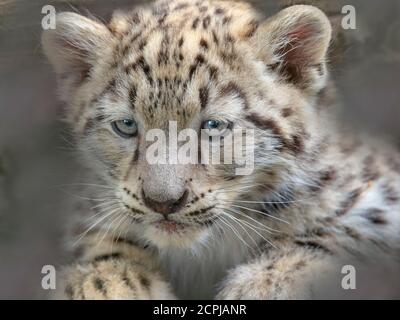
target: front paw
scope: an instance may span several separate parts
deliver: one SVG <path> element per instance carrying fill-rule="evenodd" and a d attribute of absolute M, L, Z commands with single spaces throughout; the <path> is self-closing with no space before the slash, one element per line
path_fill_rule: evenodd
<path fill-rule="evenodd" d="M 61 275 L 57 280 L 57 288 L 52 298 L 57 299 L 89 300 L 118 299 L 133 299 L 137 300 L 152 299 L 175 299 L 168 284 L 164 281 L 158 273 L 154 271 L 150 271 L 143 266 L 129 261 L 117 259 L 112 259 L 104 261 L 98 261 L 82 264 L 73 265 L 64 269 Z"/>
<path fill-rule="evenodd" d="M 283 265 L 278 264 L 274 265 L 270 265 L 267 263 L 257 263 L 239 266 L 230 273 L 223 283 L 217 296 L 217 299 L 240 300 L 268 300 L 305 299 L 313 299 L 314 282 L 312 273 L 308 272 L 305 262 L 299 261 L 298 265 L 290 269 Z"/>

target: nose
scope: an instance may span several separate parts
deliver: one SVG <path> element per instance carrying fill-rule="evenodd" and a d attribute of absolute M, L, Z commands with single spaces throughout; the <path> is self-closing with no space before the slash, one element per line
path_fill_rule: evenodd
<path fill-rule="evenodd" d="M 186 204 L 188 196 L 188 190 L 185 190 L 181 196 L 177 199 L 172 199 L 165 201 L 160 202 L 150 198 L 150 197 L 146 196 L 146 195 L 143 189 L 142 190 L 142 196 L 145 204 L 154 211 L 163 215 L 166 217 L 170 214 L 178 211 L 179 210 Z"/>

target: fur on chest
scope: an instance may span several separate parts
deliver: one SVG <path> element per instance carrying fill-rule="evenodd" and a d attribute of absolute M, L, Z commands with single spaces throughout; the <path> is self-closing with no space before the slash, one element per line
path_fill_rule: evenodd
<path fill-rule="evenodd" d="M 213 299 L 221 282 L 230 270 L 239 265 L 248 261 L 251 257 L 249 250 L 234 234 L 227 234 L 226 235 L 208 239 L 204 242 L 198 244 L 190 249 L 166 248 L 161 250 L 158 256 L 162 271 L 168 278 L 179 299 Z"/>

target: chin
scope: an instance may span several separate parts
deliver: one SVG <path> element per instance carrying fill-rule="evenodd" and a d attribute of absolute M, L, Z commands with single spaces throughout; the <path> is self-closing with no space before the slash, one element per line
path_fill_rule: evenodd
<path fill-rule="evenodd" d="M 152 244 L 161 249 L 170 248 L 177 248 L 186 249 L 192 247 L 200 242 L 204 242 L 208 237 L 210 232 L 207 227 L 193 226 L 180 226 L 176 228 L 166 228 L 165 226 L 155 225 L 151 224 L 145 229 L 143 234 L 144 238 Z"/>

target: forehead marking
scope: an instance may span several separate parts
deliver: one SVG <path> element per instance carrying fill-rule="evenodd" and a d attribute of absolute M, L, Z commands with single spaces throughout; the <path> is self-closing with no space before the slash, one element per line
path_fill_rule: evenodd
<path fill-rule="evenodd" d="M 199 97 L 201 108 L 201 109 L 205 109 L 206 105 L 207 107 L 209 97 L 209 93 L 208 86 L 207 88 L 206 86 L 199 89 Z"/>
<path fill-rule="evenodd" d="M 204 65 L 205 60 L 203 55 L 200 54 L 196 56 L 194 64 L 191 65 L 189 71 L 189 79 L 192 79 L 195 72 L 203 63 Z"/>
<path fill-rule="evenodd" d="M 249 109 L 248 101 L 246 96 L 244 92 L 237 84 L 232 81 L 228 83 L 228 84 L 221 88 L 220 93 L 221 96 L 226 96 L 233 95 L 237 97 L 242 100 L 244 105 L 244 109 Z"/>

